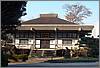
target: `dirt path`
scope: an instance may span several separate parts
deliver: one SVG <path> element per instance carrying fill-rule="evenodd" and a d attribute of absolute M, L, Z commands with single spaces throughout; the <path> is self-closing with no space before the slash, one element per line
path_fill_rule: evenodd
<path fill-rule="evenodd" d="M 9 63 L 25 63 L 29 64 L 34 63 L 44 62 L 50 60 L 63 59 L 63 57 L 55 57 L 51 58 L 30 58 L 27 60 L 25 61 L 27 62 L 18 61 L 20 62 L 15 62 L 13 61 Z"/>

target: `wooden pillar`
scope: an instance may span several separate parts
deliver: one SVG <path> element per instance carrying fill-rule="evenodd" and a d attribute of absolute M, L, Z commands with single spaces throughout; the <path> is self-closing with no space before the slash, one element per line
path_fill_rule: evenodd
<path fill-rule="evenodd" d="M 35 32 L 34 30 L 33 39 L 33 51 L 35 48 Z"/>
<path fill-rule="evenodd" d="M 58 45 L 57 33 L 57 28 L 55 28 L 55 56 L 56 54 L 56 48 Z"/>
<path fill-rule="evenodd" d="M 81 40 L 80 35 L 80 31 L 81 33 L 82 29 L 83 28 L 79 27 L 78 32 L 78 40 L 79 41 Z M 80 47 L 80 43 L 78 42 L 78 43 Z"/>
<path fill-rule="evenodd" d="M 35 48 L 35 31 L 36 30 L 32 29 L 33 33 L 33 43 L 30 48 L 30 51 L 29 58 L 32 57 L 32 52 Z"/>

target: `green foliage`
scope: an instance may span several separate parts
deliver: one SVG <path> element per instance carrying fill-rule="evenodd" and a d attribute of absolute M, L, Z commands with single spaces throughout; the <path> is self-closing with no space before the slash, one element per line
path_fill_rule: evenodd
<path fill-rule="evenodd" d="M 95 38 L 84 37 L 82 38 L 81 39 L 80 43 L 83 44 L 87 44 L 89 46 L 87 47 L 94 48 L 99 48 L 99 39 Z"/>
<path fill-rule="evenodd" d="M 20 17 L 25 15 L 26 13 L 23 12 L 27 10 L 25 8 L 26 4 L 26 1 L 1 1 L 1 39 L 4 40 L 5 40 L 5 42 L 9 41 L 9 38 L 11 43 L 12 40 L 10 39 L 12 38 L 6 35 L 11 33 L 11 35 L 14 34 L 14 30 L 16 30 L 16 26 L 20 25 L 20 20 L 19 19 Z M 6 63 L 5 64 L 7 58 L 8 61 L 8 58 L 5 57 L 8 57 L 2 54 L 3 58 L 2 56 L 2 61 L 1 61 L 4 66 Z M 15 57 L 13 56 L 12 56 L 13 58 Z"/>
<path fill-rule="evenodd" d="M 3 53 L 3 50 L 1 53 L 1 67 L 7 67 L 8 65 L 8 55 Z"/>
<path fill-rule="evenodd" d="M 18 59 L 28 58 L 28 55 L 26 54 L 21 54 L 20 55 L 16 55 L 14 56 Z"/>
<path fill-rule="evenodd" d="M 70 52 L 65 50 L 64 58 L 70 58 Z"/>
<path fill-rule="evenodd" d="M 32 57 L 42 57 L 41 54 L 37 54 L 36 53 L 32 54 Z M 47 55 L 48 54 L 44 54 L 43 57 L 46 57 Z"/>
<path fill-rule="evenodd" d="M 94 57 L 99 57 L 99 39 L 97 38 L 84 37 L 82 38 L 81 39 L 80 44 L 86 44 L 88 48 L 89 47 L 90 48 L 89 55 L 89 56 Z"/>
<path fill-rule="evenodd" d="M 6 38 L 6 34 L 13 33 L 14 31 L 12 30 L 16 30 L 16 26 L 20 25 L 20 20 L 18 19 L 22 16 L 26 15 L 27 14 L 23 11 L 26 11 L 25 7 L 27 2 L 25 1 L 1 1 L 1 38 L 4 40 L 6 40 L 7 36 Z"/>
<path fill-rule="evenodd" d="M 96 58 L 90 57 L 81 57 L 77 58 L 69 58 L 71 59 L 68 58 L 66 59 L 66 58 L 62 60 L 67 60 L 74 61 L 81 61 L 79 62 L 84 61 L 100 61 Z"/>
<path fill-rule="evenodd" d="M 50 60 L 45 62 L 56 63 L 74 63 L 77 62 L 75 63 L 82 62 L 96 62 L 100 60 L 96 58 L 89 57 L 83 58 L 85 57 L 81 57 L 77 58 L 67 58 L 56 60 Z"/>
<path fill-rule="evenodd" d="M 41 54 L 37 54 L 36 53 L 32 54 L 32 57 L 41 57 Z"/>
<path fill-rule="evenodd" d="M 28 55 L 26 54 L 21 54 L 17 55 L 18 54 L 14 55 L 10 56 L 12 55 L 7 56 L 10 57 L 8 58 L 14 60 L 16 62 L 20 61 L 18 60 L 26 61 L 28 59 Z"/>

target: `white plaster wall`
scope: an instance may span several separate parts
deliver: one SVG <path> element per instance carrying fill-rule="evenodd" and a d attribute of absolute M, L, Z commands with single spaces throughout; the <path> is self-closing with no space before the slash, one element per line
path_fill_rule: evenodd
<path fill-rule="evenodd" d="M 58 40 L 58 44 L 62 44 L 62 40 Z"/>
<path fill-rule="evenodd" d="M 69 50 L 70 49 L 72 48 L 75 49 L 75 48 L 79 49 L 79 45 L 74 45 L 77 44 L 78 40 L 74 39 L 73 41 L 72 39 L 72 44 L 63 44 L 63 49 L 66 49 L 67 46 Z"/>
<path fill-rule="evenodd" d="M 40 40 L 36 40 L 36 44 L 40 44 Z"/>
<path fill-rule="evenodd" d="M 76 44 L 78 41 L 79 40 L 72 40 L 72 44 Z"/>
<path fill-rule="evenodd" d="M 28 44 L 33 44 L 33 40 L 31 39 L 29 39 Z"/>
<path fill-rule="evenodd" d="M 30 49 L 31 47 L 31 45 L 16 45 L 15 44 L 16 48 L 21 49 Z"/>
<path fill-rule="evenodd" d="M 50 48 L 55 48 L 55 40 L 50 40 Z"/>
<path fill-rule="evenodd" d="M 36 45 L 35 46 L 36 48 L 40 48 L 40 40 L 36 40 Z"/>
<path fill-rule="evenodd" d="M 15 39 L 15 44 L 19 44 L 19 39 Z"/>
<path fill-rule="evenodd" d="M 30 48 L 33 43 L 32 44 L 33 40 L 29 40 L 28 42 L 28 45 L 19 45 L 19 39 L 15 39 L 15 44 L 16 48 L 21 49 L 30 49 Z"/>
<path fill-rule="evenodd" d="M 50 44 L 55 44 L 55 40 L 50 40 Z"/>
<path fill-rule="evenodd" d="M 50 48 L 55 48 L 55 46 L 56 41 L 54 40 L 50 40 Z M 61 48 L 62 46 L 62 40 L 57 40 L 58 42 L 58 46 L 56 48 Z"/>
<path fill-rule="evenodd" d="M 66 45 L 62 44 L 62 40 L 58 40 L 58 47 L 62 48 L 63 47 L 63 49 L 66 49 L 67 46 L 69 50 L 70 49 L 72 48 L 70 47 L 75 48 L 79 48 L 77 44 L 75 47 L 75 43 L 76 44 L 78 40 L 72 40 L 72 45 L 70 44 L 71 45 L 65 44 Z M 55 48 L 55 40 L 50 40 L 50 48 Z M 36 48 L 40 48 L 40 40 L 36 40 Z M 62 46 L 62 45 L 63 45 L 64 46 Z"/>
<path fill-rule="evenodd" d="M 36 44 L 36 48 L 40 48 L 40 45 Z"/>
<path fill-rule="evenodd" d="M 73 49 L 77 48 L 78 49 L 79 49 L 79 45 L 74 45 L 78 43 L 78 40 L 72 40 Z"/>
<path fill-rule="evenodd" d="M 50 48 L 55 48 L 55 45 L 51 44 L 50 43 Z"/>

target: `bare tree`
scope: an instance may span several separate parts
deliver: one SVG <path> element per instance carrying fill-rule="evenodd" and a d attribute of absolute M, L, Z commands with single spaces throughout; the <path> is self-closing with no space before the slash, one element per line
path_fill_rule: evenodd
<path fill-rule="evenodd" d="M 62 7 L 67 10 L 65 11 L 67 12 L 65 17 L 66 17 L 67 20 L 71 22 L 78 23 L 84 23 L 82 21 L 83 19 L 89 17 L 87 16 L 91 16 L 92 13 L 89 9 L 82 5 L 76 4 L 70 5 L 66 4 Z"/>

